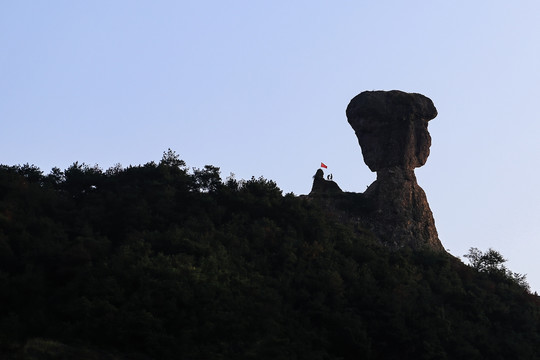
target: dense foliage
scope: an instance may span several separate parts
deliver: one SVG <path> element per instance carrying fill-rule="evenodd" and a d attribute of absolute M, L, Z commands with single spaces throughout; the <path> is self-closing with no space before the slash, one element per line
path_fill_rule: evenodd
<path fill-rule="evenodd" d="M 368 232 L 337 222 L 313 200 L 282 193 L 275 183 L 260 177 L 241 182 L 231 178 L 222 181 L 217 167 L 189 170 L 173 151 L 168 151 L 160 162 L 105 170 L 76 163 L 64 171 L 56 168 L 47 176 L 34 166 L 0 166 L 0 353 L 17 358 L 31 358 L 36 346 L 51 352 L 75 351 L 78 358 L 221 359 L 531 359 L 540 357 L 540 309 L 538 299 L 513 277 L 497 271 L 479 271 L 448 255 L 428 252 L 387 251 Z"/>

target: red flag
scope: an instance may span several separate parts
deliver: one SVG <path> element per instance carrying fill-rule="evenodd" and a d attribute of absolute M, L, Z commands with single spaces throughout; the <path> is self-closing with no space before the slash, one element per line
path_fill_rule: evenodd
<path fill-rule="evenodd" d="M 321 161 L 321 167 L 323 168 L 327 168 L 327 166 L 323 163 Z"/>

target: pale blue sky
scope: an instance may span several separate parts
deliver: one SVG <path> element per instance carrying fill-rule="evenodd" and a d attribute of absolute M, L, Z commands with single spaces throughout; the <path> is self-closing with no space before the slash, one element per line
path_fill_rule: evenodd
<path fill-rule="evenodd" d="M 442 242 L 455 256 L 462 256 L 472 246 L 485 250 L 491 246 L 507 256 L 511 270 L 527 274 L 533 289 L 540 291 L 539 242 L 540 189 L 537 184 L 540 125 L 538 107 L 540 100 L 540 1 L 287 1 L 4 1 L 0 3 L 0 164 L 32 163 L 48 173 L 53 166 L 65 168 L 75 161 L 109 167 L 119 162 L 125 166 L 159 160 L 167 147 L 177 151 L 190 167 L 221 166 L 223 179 L 233 172 L 238 179 L 262 175 L 277 182 L 284 192 L 309 193 L 312 177 L 322 160 L 343 190 L 361 192 L 376 178 L 363 163 L 360 147 L 344 113 L 349 100 L 363 90 L 392 89 L 422 93 L 433 100 L 440 114 L 429 124 L 434 146 L 425 167 L 416 170 L 419 183 L 426 191 Z"/>

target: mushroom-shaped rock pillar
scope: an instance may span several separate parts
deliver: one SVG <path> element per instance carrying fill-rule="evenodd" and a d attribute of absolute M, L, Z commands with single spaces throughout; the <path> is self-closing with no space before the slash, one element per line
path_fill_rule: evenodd
<path fill-rule="evenodd" d="M 445 251 L 439 239 L 431 211 L 424 192 L 417 183 L 414 173 L 415 168 L 424 165 L 429 155 L 431 139 L 428 129 L 428 122 L 437 116 L 437 111 L 432 101 L 424 95 L 393 90 L 394 91 L 370 91 L 362 92 L 351 100 L 346 111 L 348 121 L 354 130 L 360 144 L 365 162 L 371 170 L 377 172 L 377 179 L 368 189 L 365 194 L 373 199 L 376 205 L 376 209 L 370 222 L 373 230 L 383 241 L 392 246 L 401 247 L 406 245 L 416 248 L 429 248 L 439 251 Z"/>

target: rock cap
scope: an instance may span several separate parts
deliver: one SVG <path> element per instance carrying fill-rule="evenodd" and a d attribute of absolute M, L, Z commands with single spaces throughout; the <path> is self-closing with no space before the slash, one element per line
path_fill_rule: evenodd
<path fill-rule="evenodd" d="M 346 110 L 348 121 L 356 133 L 364 158 L 365 163 L 373 171 L 397 166 L 407 169 L 412 169 L 424 165 L 429 155 L 429 148 L 431 144 L 431 138 L 427 129 L 429 121 L 437 116 L 437 111 L 431 99 L 421 94 L 393 90 L 391 91 L 365 91 L 354 97 L 350 102 Z"/>

